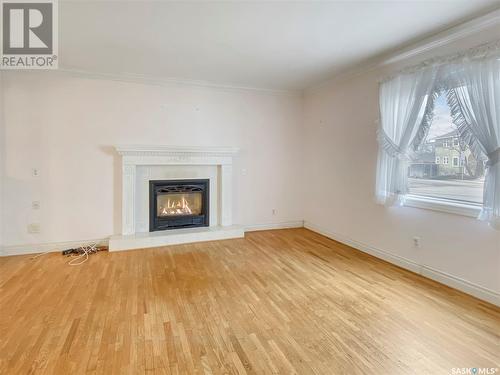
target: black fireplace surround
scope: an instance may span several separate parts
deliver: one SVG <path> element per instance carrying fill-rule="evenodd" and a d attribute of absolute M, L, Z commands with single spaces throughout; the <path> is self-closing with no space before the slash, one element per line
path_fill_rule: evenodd
<path fill-rule="evenodd" d="M 150 215 L 150 232 L 163 230 L 209 226 L 209 179 L 191 179 L 189 180 L 154 180 L 150 181 L 150 188 L 149 199 L 150 207 L 149 211 Z"/>

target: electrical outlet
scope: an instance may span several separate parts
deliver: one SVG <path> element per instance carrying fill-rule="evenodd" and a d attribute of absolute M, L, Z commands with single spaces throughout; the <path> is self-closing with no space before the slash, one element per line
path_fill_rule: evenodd
<path fill-rule="evenodd" d="M 413 246 L 416 248 L 420 248 L 421 246 L 421 238 L 417 236 L 413 237 Z"/>
<path fill-rule="evenodd" d="M 40 173 L 39 169 L 37 168 L 33 168 L 32 171 L 32 176 L 35 177 L 39 177 Z"/>
<path fill-rule="evenodd" d="M 272 209 L 272 215 L 276 215 L 277 213 L 277 209 Z"/>
<path fill-rule="evenodd" d="M 33 210 L 37 210 L 40 209 L 40 202 L 38 201 L 32 201 L 32 208 Z"/>
<path fill-rule="evenodd" d="M 36 223 L 32 223 L 28 225 L 27 229 L 28 233 L 33 234 L 40 233 L 40 224 Z"/>

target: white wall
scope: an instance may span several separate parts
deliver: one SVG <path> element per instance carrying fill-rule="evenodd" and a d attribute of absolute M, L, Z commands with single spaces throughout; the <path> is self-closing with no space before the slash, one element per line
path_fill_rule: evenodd
<path fill-rule="evenodd" d="M 376 121 L 379 115 L 378 106 L 378 80 L 399 67 L 388 67 L 373 70 L 308 91 L 305 96 L 304 110 L 305 122 L 305 151 L 306 159 L 305 180 L 313 182 L 306 187 L 308 203 L 305 207 L 305 219 L 306 225 L 333 237 L 379 255 L 417 271 L 424 265 L 423 272 L 471 292 L 475 285 L 497 293 L 495 299 L 500 291 L 500 232 L 493 230 L 485 223 L 466 217 L 412 208 L 388 208 L 375 204 L 374 193 L 377 154 Z M 432 52 L 436 54 L 448 53 L 456 49 L 463 49 L 478 43 L 478 36 Z M 422 249 L 414 249 L 412 242 L 414 235 L 422 238 Z M 488 33 L 479 38 L 485 40 L 497 34 Z"/>
<path fill-rule="evenodd" d="M 4 185 L 6 198 L 3 215 L 5 221 L 4 246 L 97 239 L 119 233 L 121 226 L 121 193 L 120 160 L 111 146 L 118 144 L 145 144 L 203 146 L 233 146 L 242 148 L 234 164 L 235 203 L 233 216 L 235 223 L 246 225 L 300 221 L 303 216 L 301 206 L 297 204 L 301 181 L 299 177 L 302 147 L 301 96 L 246 90 L 209 88 L 184 85 L 156 86 L 72 76 L 62 72 L 5 72 L 4 77 L 6 150 Z M 27 224 L 40 222 L 40 234 L 27 234 Z M 41 210 L 32 210 L 32 200 L 40 200 Z M 33 177 L 32 168 L 40 169 L 40 177 Z M 277 211 L 276 215 L 271 214 L 274 207 Z"/>

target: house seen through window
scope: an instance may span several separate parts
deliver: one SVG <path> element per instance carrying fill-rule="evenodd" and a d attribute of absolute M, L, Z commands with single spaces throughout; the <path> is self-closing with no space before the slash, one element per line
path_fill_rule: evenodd
<path fill-rule="evenodd" d="M 416 157 L 412 161 L 409 168 L 409 193 L 415 195 L 436 198 L 472 204 L 483 204 L 483 192 L 486 158 L 482 156 L 475 157 L 470 149 L 459 135 L 458 129 L 452 122 L 451 111 L 447 103 L 445 94 L 441 93 L 435 101 L 434 116 L 428 133 L 416 153 Z"/>

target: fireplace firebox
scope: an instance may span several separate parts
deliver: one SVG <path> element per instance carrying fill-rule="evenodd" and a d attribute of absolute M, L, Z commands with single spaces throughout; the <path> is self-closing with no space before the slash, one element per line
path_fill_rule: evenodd
<path fill-rule="evenodd" d="M 149 196 L 150 210 L 150 232 L 162 230 L 209 226 L 209 179 L 195 179 L 193 180 L 156 180 L 150 181 L 150 192 Z"/>

